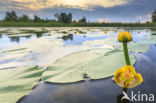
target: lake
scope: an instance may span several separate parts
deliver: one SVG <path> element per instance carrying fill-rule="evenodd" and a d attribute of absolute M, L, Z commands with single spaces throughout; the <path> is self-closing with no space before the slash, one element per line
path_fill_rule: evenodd
<path fill-rule="evenodd" d="M 131 96 L 132 91 L 138 95 L 145 94 L 149 95 L 152 94 L 156 95 L 156 79 L 155 81 L 156 71 L 156 29 L 154 28 L 139 28 L 97 27 L 57 27 L 33 28 L 35 27 L 24 28 L 20 27 L 16 28 L 0 28 L 0 73 L 3 69 L 3 71 L 12 69 L 13 70 L 17 70 L 14 68 L 29 66 L 37 66 L 43 69 L 44 71 L 40 79 L 40 80 L 28 94 L 20 99 L 17 103 L 124 103 L 119 101 L 122 88 L 115 84 L 116 83 L 112 80 L 114 71 L 118 69 L 115 65 L 119 66 L 118 59 L 122 59 L 121 55 L 122 50 L 121 43 L 119 43 L 117 38 L 120 31 L 126 31 L 131 32 L 133 38 L 133 42 L 128 44 L 129 52 L 132 56 L 131 60 L 134 61 L 133 65 L 136 69 L 137 72 L 142 74 L 144 81 L 141 85 L 135 88 L 128 89 L 127 94 Z M 140 97 L 137 97 L 137 101 L 131 101 L 131 103 L 139 102 L 142 103 L 142 101 L 138 99 Z M 111 66 L 113 67 L 105 71 L 104 71 L 106 64 L 109 68 Z M 53 77 L 47 73 L 53 73 L 56 75 Z M 47 72 L 47 68 L 51 68 L 55 68 Z M 100 56 L 107 56 L 107 59 L 104 58 Z M 79 69 L 73 70 L 73 68 L 81 68 Z M 62 67 L 67 69 L 63 70 L 61 69 Z M 93 69 L 98 68 L 97 71 Z M 100 62 L 102 66 L 100 68 Z M 90 68 L 94 70 L 90 71 Z M 103 67 L 103 70 L 99 69 Z M 61 71 L 56 71 L 59 69 Z M 146 98 L 142 98 L 145 100 Z M 129 103 L 129 101 L 125 102 Z"/>

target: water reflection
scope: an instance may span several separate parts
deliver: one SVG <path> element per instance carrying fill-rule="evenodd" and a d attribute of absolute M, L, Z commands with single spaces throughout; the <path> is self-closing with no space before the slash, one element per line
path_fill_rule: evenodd
<path fill-rule="evenodd" d="M 151 35 L 156 35 L 156 31 L 155 33 L 151 33 Z"/>
<path fill-rule="evenodd" d="M 156 35 L 156 29 L 154 28 L 149 29 L 151 30 L 151 35 Z"/>
<path fill-rule="evenodd" d="M 108 35 L 104 35 L 103 31 L 99 30 L 93 31 L 88 32 L 88 33 L 82 30 L 76 29 L 75 30 L 80 32 L 78 33 L 80 34 L 74 34 L 74 32 L 73 30 L 73 34 L 71 33 L 72 34 L 62 36 L 61 39 L 65 40 L 64 41 L 65 46 L 66 44 L 75 45 L 79 45 L 83 44 L 83 42 L 90 40 L 100 40 L 110 37 L 115 37 L 115 39 L 118 33 L 114 33 L 113 31 L 109 31 Z M 42 29 L 40 31 L 38 30 L 26 30 L 22 29 L 18 30 L 14 30 L 18 33 L 12 33 L 11 30 L 7 30 L 10 32 L 2 31 L 0 33 L 3 32 L 0 36 L 1 40 L 5 39 L 5 44 L 6 42 L 6 40 L 9 44 L 10 43 L 14 42 L 18 44 L 18 43 L 23 42 L 23 40 L 28 40 L 32 38 L 40 38 L 44 36 L 49 36 L 47 35 L 46 35 L 49 31 L 45 29 L 40 28 Z M 130 30 L 130 32 L 133 32 L 131 33 L 136 35 L 133 35 L 133 41 L 136 42 L 142 39 L 144 35 L 147 35 L 148 33 L 147 31 L 143 30 Z M 153 28 L 151 31 L 152 32 Z M 52 35 L 51 33 L 50 35 Z M 6 39 L 10 39 L 8 40 Z M 91 36 L 88 36 L 89 35 Z M 24 39 L 23 38 L 24 38 L 26 39 Z M 3 42 L 4 44 L 4 41 Z"/>
<path fill-rule="evenodd" d="M 39 38 L 43 36 L 44 32 L 36 32 L 35 34 L 37 38 Z"/>
<path fill-rule="evenodd" d="M 28 39 L 32 37 L 32 35 L 26 35 L 28 36 L 23 36 Z"/>
<path fill-rule="evenodd" d="M 2 38 L 3 34 L 0 34 L 0 38 Z"/>
<path fill-rule="evenodd" d="M 35 36 L 35 38 L 39 38 L 45 36 L 44 34 L 47 32 L 41 31 L 35 31 L 31 32 L 27 31 L 28 32 L 22 32 L 27 34 L 26 35 L 21 33 L 22 34 L 15 34 L 17 33 L 13 34 L 9 34 L 5 33 L 4 34 L 0 34 L 0 38 L 3 39 L 8 39 L 11 41 L 9 42 L 14 42 L 18 43 L 22 41 L 22 38 L 29 39 L 27 40 L 32 39 L 30 38 Z M 3 37 L 3 35 L 4 35 L 4 36 Z"/>
<path fill-rule="evenodd" d="M 33 34 L 28 33 L 26 34 L 9 34 L 3 33 L 5 34 L 0 34 L 0 43 L 4 45 L 0 45 L 0 49 L 2 49 L 17 45 L 26 41 L 36 38 L 40 38 L 44 36 L 48 36 L 46 35 L 42 32 L 37 32 Z"/>
<path fill-rule="evenodd" d="M 13 42 L 19 43 L 21 37 L 15 36 L 11 36 L 13 37 L 9 37 L 10 41 Z"/>
<path fill-rule="evenodd" d="M 73 38 L 73 34 L 68 34 L 70 35 L 66 35 L 62 36 L 62 38 L 64 41 L 71 40 L 72 42 Z"/>
<path fill-rule="evenodd" d="M 116 97 L 111 95 L 117 95 L 121 89 L 119 87 L 115 86 L 117 88 L 113 88 L 113 85 L 111 85 L 113 83 L 109 78 L 105 80 L 105 82 L 102 81 L 104 80 L 90 81 L 81 82 L 69 84 L 61 84 L 47 83 L 43 83 L 39 84 L 29 96 L 29 99 L 28 96 L 27 96 L 18 102 L 19 103 L 25 102 L 26 103 L 105 103 L 107 100 L 107 103 L 115 103 L 115 99 Z M 115 92 L 110 92 L 110 90 L 108 89 L 104 89 L 104 87 L 112 87 L 112 90 Z M 112 98 L 114 99 L 109 99 Z M 110 83 L 111 81 L 111 84 Z M 32 97 L 34 98 L 31 98 Z"/>
<path fill-rule="evenodd" d="M 93 37 L 91 37 L 83 35 L 70 35 L 72 36 L 68 35 L 67 36 L 63 36 L 62 40 L 63 39 L 64 40 L 64 44 L 67 45 L 81 45 L 86 41 L 100 40 L 102 40 L 106 38 L 107 38 L 107 36 Z"/>

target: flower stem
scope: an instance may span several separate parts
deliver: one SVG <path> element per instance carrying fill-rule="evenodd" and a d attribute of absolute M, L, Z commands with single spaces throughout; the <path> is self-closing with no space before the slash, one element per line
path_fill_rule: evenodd
<path fill-rule="evenodd" d="M 123 42 L 123 47 L 125 59 L 127 65 L 131 65 L 128 52 L 127 43 L 128 42 Z"/>

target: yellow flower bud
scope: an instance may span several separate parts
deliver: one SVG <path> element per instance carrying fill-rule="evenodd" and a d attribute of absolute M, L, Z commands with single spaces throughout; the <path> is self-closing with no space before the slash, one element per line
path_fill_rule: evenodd
<path fill-rule="evenodd" d="M 143 82 L 143 79 L 140 73 L 136 73 L 135 70 L 135 68 L 133 66 L 127 65 L 122 68 L 119 69 L 115 72 L 114 79 L 115 77 L 114 81 L 120 86 L 124 88 L 133 88 L 139 85 Z"/>
<path fill-rule="evenodd" d="M 105 34 L 107 34 L 107 31 L 104 31 Z"/>
<path fill-rule="evenodd" d="M 118 40 L 121 42 L 128 42 L 132 41 L 132 38 L 131 33 L 124 31 L 122 32 L 120 32 L 118 36 Z"/>
<path fill-rule="evenodd" d="M 115 30 L 113 31 L 116 33 L 119 31 Z"/>

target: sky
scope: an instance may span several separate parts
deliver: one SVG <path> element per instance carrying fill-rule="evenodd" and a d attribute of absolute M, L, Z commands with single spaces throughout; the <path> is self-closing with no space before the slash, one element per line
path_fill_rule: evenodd
<path fill-rule="evenodd" d="M 42 18 L 57 19 L 53 16 L 57 13 L 66 12 L 66 13 L 70 13 L 70 11 L 73 15 L 73 20 L 81 19 L 84 15 L 87 19 L 87 21 L 92 22 L 139 22 L 137 21 L 143 22 L 150 21 L 151 19 L 151 14 L 155 9 L 156 11 L 156 0 L 0 0 L 0 19 L 4 19 L 6 11 L 10 11 L 15 10 L 19 17 L 20 16 L 24 14 L 28 15 L 31 19 L 35 15 L 36 15 Z"/>

